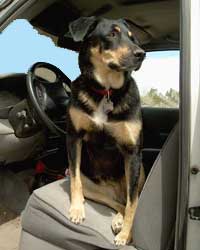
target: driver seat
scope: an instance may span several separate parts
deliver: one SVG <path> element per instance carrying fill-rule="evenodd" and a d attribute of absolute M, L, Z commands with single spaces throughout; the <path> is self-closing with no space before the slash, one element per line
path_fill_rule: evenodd
<path fill-rule="evenodd" d="M 85 201 L 86 219 L 82 225 L 74 225 L 67 217 L 70 203 L 69 190 L 69 179 L 64 179 L 52 183 L 36 190 L 30 197 L 23 215 L 22 222 L 22 232 L 19 250 L 33 250 L 37 249 L 44 250 L 86 250 L 109 249 L 119 249 L 113 244 L 114 236 L 111 229 L 111 221 L 115 213 L 112 209 L 100 204 L 87 200 Z M 148 250 L 162 250 L 173 249 L 173 244 L 176 215 L 177 191 L 178 169 L 178 144 L 179 138 L 177 125 L 170 134 L 161 151 L 157 157 L 149 174 L 140 196 L 133 227 L 134 244 L 120 248 L 124 250 L 135 250 L 139 249 Z"/>
<path fill-rule="evenodd" d="M 23 161 L 28 158 L 32 156 L 36 151 L 39 146 L 43 145 L 44 138 L 41 132 L 36 133 L 32 136 L 23 138 L 19 138 L 16 134 L 13 126 L 10 121 L 10 115 L 14 107 L 20 103 L 25 101 L 23 100 L 26 96 L 26 74 L 11 74 L 7 75 L 0 76 L 0 143 L 0 166 L 15 162 Z"/>

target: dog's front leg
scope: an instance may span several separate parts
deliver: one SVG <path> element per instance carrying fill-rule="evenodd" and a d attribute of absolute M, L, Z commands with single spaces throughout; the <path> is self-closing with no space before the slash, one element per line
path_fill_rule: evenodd
<path fill-rule="evenodd" d="M 78 224 L 82 223 L 85 218 L 84 201 L 84 199 L 82 187 L 80 169 L 81 159 L 82 141 L 81 139 L 75 136 L 71 135 L 67 135 L 67 142 L 68 158 L 70 174 L 70 183 L 71 199 L 71 203 L 69 211 L 69 215 L 70 219 L 73 223 Z"/>
<path fill-rule="evenodd" d="M 138 183 L 140 174 L 141 162 L 141 158 L 139 154 L 136 149 L 134 149 L 132 154 L 126 153 L 125 154 L 125 175 L 126 179 L 127 197 L 127 201 L 125 209 L 124 220 L 123 226 L 120 232 L 115 238 L 115 244 L 118 245 L 124 245 L 130 241 L 132 237 L 132 227 L 135 214 L 138 202 L 138 196 L 139 192 L 138 187 Z"/>

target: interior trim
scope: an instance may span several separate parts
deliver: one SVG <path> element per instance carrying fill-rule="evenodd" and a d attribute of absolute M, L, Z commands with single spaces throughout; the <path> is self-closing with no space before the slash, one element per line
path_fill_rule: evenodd
<path fill-rule="evenodd" d="M 186 250 L 186 241 L 187 219 L 188 204 L 189 186 L 189 177 L 190 155 L 190 115 L 191 105 L 190 95 L 191 89 L 190 84 L 191 74 L 190 70 L 191 46 L 190 39 L 191 31 L 190 26 L 191 28 L 191 1 L 185 0 L 181 0 L 181 12 L 180 19 L 181 26 L 180 33 L 180 49 L 180 88 L 180 122 L 179 153 L 179 171 L 178 188 L 177 211 L 176 221 L 175 244 L 175 250 Z"/>

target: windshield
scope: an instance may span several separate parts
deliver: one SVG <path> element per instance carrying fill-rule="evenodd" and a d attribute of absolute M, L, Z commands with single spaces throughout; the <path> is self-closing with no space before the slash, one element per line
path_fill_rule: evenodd
<path fill-rule="evenodd" d="M 29 22 L 25 20 L 14 20 L 0 36 L 1 56 L 5 60 L 1 63 L 0 72 L 1 74 L 10 73 L 26 73 L 31 65 L 39 61 L 51 63 L 59 68 L 73 81 L 80 73 L 78 62 L 78 53 L 62 48 L 56 46 L 52 40 L 44 35 L 40 35 L 37 30 L 35 30 Z M 179 51 L 162 51 L 160 52 L 148 52 L 146 57 L 139 71 L 132 73 L 132 74 L 136 81 L 140 92 L 142 104 L 143 106 L 156 107 L 166 107 L 175 108 L 179 106 Z"/>
<path fill-rule="evenodd" d="M 40 35 L 37 30 L 35 30 L 29 22 L 25 20 L 14 20 L 0 35 L 1 58 L 3 58 L 3 63 L 1 60 L 0 74 L 13 73 L 26 73 L 31 65 L 39 61 L 51 63 L 59 68 L 73 81 L 79 74 L 78 59 L 78 53 L 62 48 L 57 47 L 51 39 L 43 35 Z"/>

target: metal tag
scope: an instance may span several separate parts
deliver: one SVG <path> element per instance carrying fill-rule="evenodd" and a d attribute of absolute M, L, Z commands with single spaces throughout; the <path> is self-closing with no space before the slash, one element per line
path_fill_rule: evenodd
<path fill-rule="evenodd" d="M 110 99 L 106 98 L 105 99 L 105 100 L 103 104 L 103 110 L 105 114 L 107 114 L 113 110 L 114 109 L 113 104 L 113 103 Z"/>

